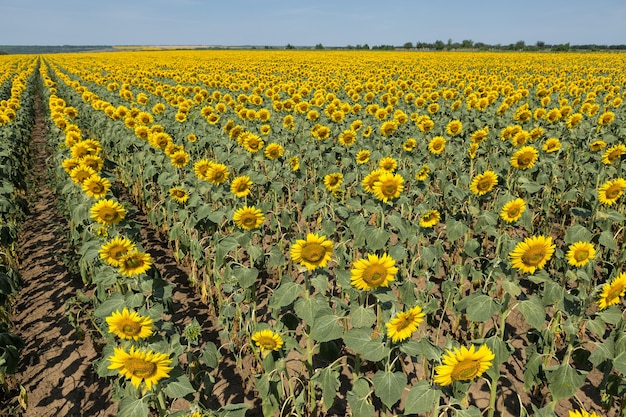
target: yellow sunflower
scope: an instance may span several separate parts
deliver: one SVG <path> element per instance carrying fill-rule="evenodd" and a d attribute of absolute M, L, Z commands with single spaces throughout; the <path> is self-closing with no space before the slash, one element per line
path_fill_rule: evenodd
<path fill-rule="evenodd" d="M 91 218 L 97 222 L 104 225 L 110 226 L 123 220 L 126 214 L 126 210 L 116 201 L 108 199 L 103 199 L 95 203 L 90 210 Z"/>
<path fill-rule="evenodd" d="M 272 143 L 268 144 L 264 151 L 264 153 L 267 158 L 272 160 L 277 159 L 283 155 L 284 153 L 284 147 L 279 144 L 275 143 Z"/>
<path fill-rule="evenodd" d="M 462 122 L 459 120 L 453 120 L 448 123 L 446 127 L 446 131 L 450 136 L 454 136 L 459 134 L 462 132 L 463 126 Z"/>
<path fill-rule="evenodd" d="M 602 162 L 607 165 L 611 164 L 615 161 L 620 159 L 621 155 L 626 154 L 626 145 L 619 144 L 609 148 L 603 153 L 602 158 Z"/>
<path fill-rule="evenodd" d="M 596 252 L 594 247 L 592 243 L 579 241 L 569 246 L 568 251 L 566 256 L 569 264 L 573 266 L 580 267 L 584 266 L 592 260 L 595 256 Z"/>
<path fill-rule="evenodd" d="M 100 247 L 99 252 L 100 258 L 110 265 L 118 267 L 123 256 L 135 250 L 135 244 L 126 237 L 116 237 Z"/>
<path fill-rule="evenodd" d="M 325 238 L 327 237 L 316 234 L 308 233 L 306 239 L 298 239 L 295 244 L 292 245 L 290 251 L 290 256 L 293 261 L 299 263 L 304 266 L 309 270 L 313 270 L 317 268 L 324 268 L 330 260 L 333 249 L 333 243 Z"/>
<path fill-rule="evenodd" d="M 538 269 L 542 269 L 552 256 L 555 250 L 556 245 L 552 244 L 552 237 L 538 236 L 532 236 L 527 238 L 523 241 L 518 243 L 514 249 L 509 254 L 513 267 L 522 272 L 533 274 Z"/>
<path fill-rule="evenodd" d="M 96 199 L 104 198 L 110 189 L 112 184 L 105 178 L 103 178 L 96 174 L 91 176 L 85 180 L 82 184 L 82 188 L 85 193 L 89 196 Z"/>
<path fill-rule="evenodd" d="M 399 312 L 386 324 L 387 330 L 387 336 L 394 342 L 400 342 L 409 338 L 417 329 L 419 325 L 423 322 L 425 315 L 422 311 L 421 307 L 416 306 L 405 312 Z"/>
<path fill-rule="evenodd" d="M 618 199 L 622 196 L 624 191 L 626 188 L 626 180 L 622 178 L 619 178 L 614 180 L 610 180 L 601 185 L 598 190 L 598 199 L 600 203 L 610 206 L 617 202 Z"/>
<path fill-rule="evenodd" d="M 340 173 L 332 173 L 324 176 L 323 182 L 327 190 L 332 191 L 339 188 L 342 185 L 343 181 L 343 175 Z"/>
<path fill-rule="evenodd" d="M 146 338 L 152 335 L 153 326 L 153 322 L 151 318 L 147 316 L 140 316 L 136 311 L 131 312 L 125 307 L 120 313 L 119 309 L 113 312 L 105 319 L 109 327 L 109 332 L 123 339 L 133 339 L 136 341 L 143 338 Z"/>
<path fill-rule="evenodd" d="M 415 177 L 418 181 L 425 181 L 428 177 L 430 173 L 430 167 L 429 169 L 428 165 L 423 165 L 417 173 Z"/>
<path fill-rule="evenodd" d="M 601 417 L 600 415 L 595 412 L 588 413 L 586 410 L 582 409 L 578 410 L 569 410 L 568 413 L 568 417 Z"/>
<path fill-rule="evenodd" d="M 435 136 L 429 141 L 428 148 L 429 152 L 436 155 L 441 153 L 445 150 L 446 140 L 444 137 L 440 136 Z"/>
<path fill-rule="evenodd" d="M 147 389 L 150 390 L 152 386 L 157 384 L 159 380 L 169 377 L 169 373 L 173 368 L 171 367 L 172 359 L 166 354 L 152 351 L 131 346 L 129 352 L 122 348 L 114 348 L 114 354 L 108 358 L 110 364 L 107 369 L 116 370 L 122 375 L 129 380 L 138 389 L 143 381 Z"/>
<path fill-rule="evenodd" d="M 294 156 L 289 159 L 289 162 L 291 170 L 294 171 L 294 172 L 299 170 L 300 168 L 300 161 L 298 156 Z"/>
<path fill-rule="evenodd" d="M 213 184 L 220 184 L 228 180 L 229 175 L 229 171 L 226 165 L 219 163 L 213 163 L 206 173 L 207 181 Z"/>
<path fill-rule="evenodd" d="M 83 183 L 89 178 L 94 175 L 97 175 L 96 171 L 89 167 L 80 165 L 75 168 L 70 172 L 70 176 L 73 181 L 77 184 L 82 186 Z"/>
<path fill-rule="evenodd" d="M 387 172 L 392 172 L 396 169 L 398 164 L 396 160 L 394 158 L 390 157 L 383 157 L 378 163 L 379 168 Z"/>
<path fill-rule="evenodd" d="M 86 166 L 91 168 L 95 171 L 97 172 L 101 170 L 103 166 L 104 162 L 103 161 L 99 156 L 95 155 L 86 155 L 79 159 L 81 167 L 82 166 Z"/>
<path fill-rule="evenodd" d="M 169 193 L 170 197 L 178 203 L 183 204 L 189 199 L 189 195 L 187 191 L 183 188 L 179 187 L 173 187 L 169 189 Z"/>
<path fill-rule="evenodd" d="M 408 138 L 403 144 L 403 149 L 408 152 L 412 152 L 415 148 L 417 145 L 417 141 L 413 138 Z"/>
<path fill-rule="evenodd" d="M 188 153 L 183 150 L 179 150 L 170 155 L 170 161 L 172 165 L 173 166 L 177 168 L 182 168 L 188 164 L 190 160 L 190 157 Z"/>
<path fill-rule="evenodd" d="M 233 215 L 233 220 L 237 226 L 243 229 L 248 230 L 253 230 L 258 228 L 262 225 L 265 220 L 265 215 L 258 209 L 253 206 L 249 207 L 245 206 L 236 210 Z"/>
<path fill-rule="evenodd" d="M 438 210 L 432 209 L 434 210 L 429 210 L 424 213 L 420 218 L 419 225 L 420 223 L 420 227 L 425 228 L 431 228 L 437 224 L 439 224 L 438 223 L 440 219 L 440 214 Z"/>
<path fill-rule="evenodd" d="M 367 163 L 370 159 L 371 153 L 369 150 L 360 150 L 356 155 L 356 162 L 359 164 L 363 164 Z"/>
<path fill-rule="evenodd" d="M 626 292 L 626 273 L 621 273 L 609 283 L 605 283 L 602 287 L 602 290 L 597 303 L 600 309 L 605 309 L 610 306 L 618 304 L 620 301 L 620 297 L 624 296 Z"/>
<path fill-rule="evenodd" d="M 475 176 L 472 180 L 470 185 L 470 189 L 474 194 L 479 195 L 483 195 L 491 191 L 498 182 L 498 178 L 497 174 L 493 171 L 489 170 Z"/>
<path fill-rule="evenodd" d="M 243 175 L 237 177 L 233 179 L 230 189 L 231 193 L 240 198 L 246 196 L 250 194 L 253 183 L 248 176 Z"/>
<path fill-rule="evenodd" d="M 613 122 L 615 118 L 615 114 L 612 112 L 608 111 L 603 113 L 598 117 L 598 125 L 603 126 L 609 125 Z"/>
<path fill-rule="evenodd" d="M 547 153 L 558 151 L 562 146 L 561 142 L 556 138 L 549 138 L 544 144 L 542 149 Z"/>
<path fill-rule="evenodd" d="M 345 130 L 340 134 L 338 139 L 340 144 L 345 147 L 353 146 L 356 142 L 357 137 L 357 133 L 356 131 L 352 129 L 347 129 L 349 130 Z"/>
<path fill-rule="evenodd" d="M 510 223 L 514 222 L 520 219 L 522 215 L 526 208 L 526 205 L 524 200 L 520 198 L 517 198 L 506 203 L 502 208 L 500 215 L 503 220 Z"/>
<path fill-rule="evenodd" d="M 135 250 L 128 253 L 122 256 L 119 261 L 119 273 L 125 276 L 131 277 L 135 275 L 140 275 L 148 271 L 151 267 L 152 263 L 152 259 L 149 253 L 141 252 Z"/>
<path fill-rule="evenodd" d="M 244 137 L 242 145 L 246 151 L 251 153 L 255 153 L 259 151 L 263 148 L 264 144 L 263 140 L 260 136 L 250 133 Z"/>
<path fill-rule="evenodd" d="M 605 141 L 601 140 L 596 140 L 589 145 L 590 150 L 594 152 L 597 152 L 601 150 L 607 146 L 607 144 Z"/>
<path fill-rule="evenodd" d="M 372 187 L 372 191 L 375 197 L 385 203 L 392 199 L 398 198 L 404 189 L 404 178 L 399 174 L 394 174 L 390 172 L 383 172 L 374 183 Z"/>
<path fill-rule="evenodd" d="M 367 259 L 363 258 L 354 262 L 351 271 L 351 282 L 354 287 L 360 290 L 367 291 L 380 287 L 388 287 L 390 282 L 394 282 L 398 269 L 395 265 L 395 260 L 387 254 L 380 256 L 373 254 L 368 254 Z"/>
<path fill-rule="evenodd" d="M 375 184 L 379 179 L 382 174 L 387 172 L 381 169 L 377 169 L 372 171 L 366 176 L 362 180 L 361 184 L 364 190 L 369 193 L 374 193 L 374 188 L 373 188 Z"/>
<path fill-rule="evenodd" d="M 513 154 L 511 158 L 511 163 L 514 168 L 525 170 L 533 167 L 538 158 L 538 151 L 534 147 L 530 146 L 525 146 L 520 149 Z"/>
<path fill-rule="evenodd" d="M 215 162 L 211 161 L 207 159 L 201 159 L 194 164 L 194 172 L 199 179 L 203 180 L 208 181 L 209 177 L 208 176 L 208 172 Z"/>
<path fill-rule="evenodd" d="M 380 128 L 380 131 L 381 135 L 385 136 L 389 136 L 393 134 L 398 128 L 398 124 L 394 119 L 393 121 L 389 121 L 383 122 L 383 123 Z"/>
<path fill-rule="evenodd" d="M 442 365 L 436 366 L 434 382 L 444 386 L 451 384 L 455 381 L 467 381 L 479 377 L 492 366 L 492 360 L 496 357 L 486 344 L 482 344 L 477 351 L 475 345 L 471 344 L 469 349 L 462 345 L 460 349 L 455 348 L 446 351 L 442 358 Z"/>
<path fill-rule="evenodd" d="M 62 164 L 63 169 L 65 170 L 67 174 L 70 174 L 72 170 L 80 165 L 80 163 L 79 159 L 75 158 L 68 158 L 63 161 Z"/>
<path fill-rule="evenodd" d="M 261 349 L 261 353 L 264 357 L 272 351 L 276 351 L 280 350 L 284 342 L 282 338 L 278 333 L 268 329 L 267 329 L 255 332 L 250 339 Z"/>

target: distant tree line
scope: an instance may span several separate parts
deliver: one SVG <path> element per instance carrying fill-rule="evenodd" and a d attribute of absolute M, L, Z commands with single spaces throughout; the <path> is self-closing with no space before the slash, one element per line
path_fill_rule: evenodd
<path fill-rule="evenodd" d="M 578 50 L 599 51 L 626 50 L 626 45 L 622 44 L 612 45 L 582 44 L 584 45 L 570 45 L 570 43 L 560 44 L 548 44 L 543 41 L 538 41 L 533 45 L 528 45 L 522 40 L 507 45 L 497 44 L 488 44 L 480 42 L 475 42 L 471 40 L 463 40 L 460 42 L 453 42 L 451 38 L 447 42 L 438 39 L 434 42 L 407 42 L 400 46 L 383 44 L 379 45 L 371 46 L 367 44 L 348 45 L 344 47 L 335 47 L 331 49 L 366 50 L 396 50 L 400 49 L 413 50 L 431 50 L 435 51 L 454 50 L 473 50 L 486 51 L 490 50 L 505 51 L 565 51 Z M 321 44 L 317 44 L 314 49 L 324 49 Z M 289 44 L 286 49 L 295 49 Z"/>
<path fill-rule="evenodd" d="M 59 53 L 66 53 L 102 50 L 113 50 L 112 46 L 104 45 L 62 45 L 58 46 L 50 45 L 20 45 L 16 46 L 10 45 L 0 45 L 0 54 L 36 54 Z"/>

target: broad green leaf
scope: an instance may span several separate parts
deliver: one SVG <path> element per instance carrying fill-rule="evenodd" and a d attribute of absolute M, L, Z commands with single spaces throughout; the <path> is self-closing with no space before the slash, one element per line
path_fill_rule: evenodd
<path fill-rule="evenodd" d="M 469 320 L 477 322 L 485 322 L 494 316 L 500 309 L 500 305 L 491 297 L 485 294 L 481 294 L 473 298 L 467 307 L 467 315 Z"/>
<path fill-rule="evenodd" d="M 179 369 L 175 369 L 170 372 L 170 375 L 168 379 L 163 381 L 164 386 L 163 391 L 169 398 L 181 398 L 187 395 L 196 392 L 194 388 L 191 384 L 187 376 Z"/>
<path fill-rule="evenodd" d="M 240 267 L 233 269 L 233 272 L 237 278 L 239 285 L 243 288 L 248 288 L 255 284 L 257 278 L 259 273 L 258 269 L 251 267 L 252 268 L 244 267 Z"/>
<path fill-rule="evenodd" d="M 588 229 L 581 225 L 576 224 L 567 229 L 564 238 L 566 244 L 570 245 L 579 241 L 590 242 L 593 236 L 593 235 Z"/>
<path fill-rule="evenodd" d="M 268 262 L 269 265 L 275 267 L 281 267 L 285 265 L 286 259 L 283 252 L 280 248 L 280 247 L 276 245 L 277 246 L 273 246 L 270 252 Z"/>
<path fill-rule="evenodd" d="M 362 355 L 364 359 L 374 362 L 378 362 L 385 358 L 389 355 L 389 348 L 383 343 L 382 338 L 379 337 L 369 341 L 364 347 Z"/>
<path fill-rule="evenodd" d="M 344 342 L 348 348 L 354 351 L 358 354 L 362 354 L 365 350 L 366 346 L 371 340 L 371 336 L 372 332 L 371 329 L 355 328 L 348 331 L 343 337 Z"/>
<path fill-rule="evenodd" d="M 469 227 L 464 223 L 451 218 L 446 223 L 446 231 L 449 242 L 453 242 L 460 238 L 464 236 L 469 229 Z"/>
<path fill-rule="evenodd" d="M 250 404 L 242 403 L 237 403 L 233 404 L 228 404 L 220 408 L 219 413 L 220 417 L 244 417 L 247 411 L 251 406 Z"/>
<path fill-rule="evenodd" d="M 349 405 L 353 416 L 366 417 L 373 417 L 375 412 L 375 408 L 369 401 L 370 391 L 369 383 L 364 378 L 359 378 L 354 383 L 352 390 L 348 392 L 347 396 Z"/>
<path fill-rule="evenodd" d="M 612 362 L 615 370 L 622 374 L 626 374 L 626 352 L 622 352 L 614 358 Z"/>
<path fill-rule="evenodd" d="M 118 406 L 117 416 L 122 417 L 147 417 L 149 413 L 149 408 L 146 402 L 142 399 L 136 399 L 130 396 L 128 396 L 121 399 Z"/>
<path fill-rule="evenodd" d="M 332 406 L 337 396 L 337 392 L 339 391 L 340 383 L 339 379 L 340 373 L 336 370 L 328 367 L 315 374 L 313 378 L 312 378 L 321 389 L 322 393 L 322 406 L 325 412 Z"/>
<path fill-rule="evenodd" d="M 294 302 L 297 298 L 303 294 L 304 288 L 298 284 L 288 280 L 284 280 L 276 290 L 275 290 L 270 299 L 269 306 L 274 309 L 285 307 L 289 305 Z"/>
<path fill-rule="evenodd" d="M 540 330 L 543 328 L 546 318 L 546 311 L 544 306 L 538 296 L 532 295 L 528 300 L 524 300 L 520 302 L 517 308 L 522 314 L 527 323 L 531 326 L 535 328 Z"/>
<path fill-rule="evenodd" d="M 333 314 L 328 314 L 326 315 L 322 315 L 315 318 L 311 330 L 311 337 L 318 342 L 326 342 L 337 339 L 342 338 L 344 329 L 341 322 L 342 318 Z"/>
<path fill-rule="evenodd" d="M 95 317 L 104 318 L 108 316 L 113 312 L 117 310 L 121 312 L 126 305 L 124 297 L 121 293 L 115 292 L 95 310 L 94 313 Z"/>
<path fill-rule="evenodd" d="M 455 417 L 483 417 L 481 410 L 474 406 L 469 406 L 468 408 L 456 410 L 455 415 Z"/>
<path fill-rule="evenodd" d="M 383 249 L 386 245 L 388 241 L 391 236 L 391 233 L 384 229 L 380 228 L 370 228 L 369 233 L 365 236 L 366 244 L 367 248 L 371 251 L 377 251 Z"/>
<path fill-rule="evenodd" d="M 294 305 L 295 314 L 304 321 L 304 323 L 310 326 L 312 325 L 316 316 L 324 314 L 332 314 L 332 310 L 328 305 L 328 301 L 322 296 L 317 293 L 314 297 L 306 298 L 298 298 Z"/>
<path fill-rule="evenodd" d="M 413 414 L 430 413 L 439 404 L 439 400 L 441 395 L 441 391 L 432 388 L 432 387 L 425 379 L 415 384 L 408 393 L 406 399 L 404 413 L 408 415 Z"/>
<path fill-rule="evenodd" d="M 217 368 L 219 364 L 219 360 L 221 356 L 216 346 L 213 342 L 207 342 L 202 355 L 202 359 L 207 366 L 213 369 Z"/>
<path fill-rule="evenodd" d="M 349 317 L 353 328 L 366 327 L 371 327 L 376 320 L 376 314 L 371 308 L 367 308 L 362 306 L 358 306 L 350 312 Z"/>
<path fill-rule="evenodd" d="M 617 250 L 617 245 L 614 238 L 612 231 L 608 229 L 601 232 L 599 240 L 599 244 L 610 250 Z"/>
<path fill-rule="evenodd" d="M 586 376 L 572 367 L 567 363 L 551 367 L 544 369 L 553 401 L 569 398 L 575 395 L 578 388 L 583 385 Z"/>
<path fill-rule="evenodd" d="M 402 372 L 394 372 L 384 371 L 380 370 L 372 378 L 375 393 L 387 408 L 391 408 L 401 397 L 403 391 L 407 384 L 407 376 Z"/>

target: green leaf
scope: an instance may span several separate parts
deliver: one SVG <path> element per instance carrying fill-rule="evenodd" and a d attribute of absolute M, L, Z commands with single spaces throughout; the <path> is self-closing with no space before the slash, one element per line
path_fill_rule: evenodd
<path fill-rule="evenodd" d="M 170 372 L 169 378 L 163 381 L 164 385 L 163 392 L 170 398 L 181 398 L 196 391 L 190 382 L 187 376 L 180 369 L 176 368 Z"/>
<path fill-rule="evenodd" d="M 446 223 L 446 228 L 448 240 L 451 242 L 453 242 L 460 238 L 464 236 L 469 229 L 469 227 L 464 223 L 451 218 Z"/>
<path fill-rule="evenodd" d="M 469 408 L 456 410 L 455 415 L 455 417 L 483 417 L 481 410 L 474 406 L 469 406 Z"/>
<path fill-rule="evenodd" d="M 599 244 L 601 245 L 608 249 L 613 250 L 617 250 L 617 245 L 614 238 L 612 231 L 609 229 L 607 229 L 600 233 Z"/>
<path fill-rule="evenodd" d="M 328 305 L 327 300 L 319 294 L 317 294 L 313 297 L 309 298 L 300 298 L 295 302 L 294 307 L 295 314 L 304 321 L 304 323 L 310 326 L 312 325 L 316 316 L 324 314 L 332 314 L 332 310 Z"/>
<path fill-rule="evenodd" d="M 238 267 L 233 269 L 233 273 L 237 276 L 239 285 L 243 288 L 248 288 L 255 284 L 259 273 L 258 269 L 254 268 L 255 267 L 250 268 L 246 267 Z"/>
<path fill-rule="evenodd" d="M 382 360 L 388 356 L 390 349 L 383 343 L 382 338 L 378 337 L 378 338 L 368 341 L 364 347 L 362 355 L 365 359 L 373 362 L 377 362 Z"/>
<path fill-rule="evenodd" d="M 401 397 L 404 389 L 407 384 L 407 378 L 405 374 L 401 372 L 379 371 L 372 377 L 375 393 L 387 408 L 391 408 Z"/>
<path fill-rule="evenodd" d="M 315 318 L 311 330 L 311 337 L 318 342 L 326 342 L 341 338 L 343 335 L 343 326 L 341 323 L 342 318 L 333 314 L 327 314 Z"/>
<path fill-rule="evenodd" d="M 439 400 L 441 395 L 441 391 L 432 388 L 430 384 L 425 379 L 415 384 L 408 393 L 406 398 L 405 405 L 404 414 L 413 414 L 430 413 L 439 404 Z"/>
<path fill-rule="evenodd" d="M 593 236 L 593 235 L 588 229 L 581 225 L 576 224 L 568 228 L 564 236 L 564 240 L 566 244 L 570 245 L 577 242 L 581 241 L 586 242 L 590 242 Z"/>
<path fill-rule="evenodd" d="M 273 267 L 281 267 L 285 264 L 286 260 L 286 259 L 283 252 L 280 248 L 279 246 L 273 246 L 271 250 L 269 255 L 268 264 Z"/>
<path fill-rule="evenodd" d="M 481 246 L 479 242 L 475 239 L 470 239 L 465 243 L 464 247 L 464 251 L 469 257 L 474 258 L 478 257 L 479 255 L 479 251 Z"/>
<path fill-rule="evenodd" d="M 143 401 L 143 399 L 136 399 L 128 396 L 121 399 L 118 406 L 117 416 L 122 417 L 147 417 L 149 412 L 149 408 L 146 402 Z"/>
<path fill-rule="evenodd" d="M 352 412 L 352 415 L 362 417 L 373 417 L 375 412 L 375 408 L 369 401 L 370 390 L 369 383 L 364 378 L 359 378 L 354 382 L 352 390 L 348 392 L 347 396 L 348 398 L 348 403 Z"/>
<path fill-rule="evenodd" d="M 359 354 L 363 353 L 367 344 L 371 341 L 371 329 L 358 328 L 349 330 L 343 337 L 343 340 L 347 347 L 352 350 Z"/>
<path fill-rule="evenodd" d="M 219 409 L 219 415 L 222 417 L 245 417 L 246 411 L 250 408 L 251 404 L 241 403 L 236 403 L 234 404 L 228 404 L 224 406 Z"/>
<path fill-rule="evenodd" d="M 284 280 L 271 296 L 269 304 L 270 308 L 275 309 L 285 307 L 289 305 L 295 301 L 304 291 L 303 287 L 298 284 L 288 280 Z"/>
<path fill-rule="evenodd" d="M 376 315 L 372 309 L 361 306 L 358 306 L 350 312 L 349 317 L 353 328 L 366 327 L 371 327 L 376 320 Z"/>
<path fill-rule="evenodd" d="M 546 311 L 544 306 L 539 297 L 533 294 L 528 300 L 521 301 L 517 307 L 524 317 L 524 318 L 529 325 L 539 330 L 541 330 L 545 322 Z"/>
<path fill-rule="evenodd" d="M 622 352 L 614 358 L 612 362 L 613 364 L 614 369 L 621 373 L 622 374 L 626 374 L 626 352 Z"/>
<path fill-rule="evenodd" d="M 322 407 L 325 412 L 332 406 L 337 396 L 340 386 L 339 376 L 340 376 L 339 372 L 333 368 L 327 367 L 314 375 L 312 379 L 316 382 L 316 385 L 320 387 L 322 392 Z"/>
<path fill-rule="evenodd" d="M 207 342 L 202 355 L 202 359 L 207 366 L 213 369 L 217 368 L 219 364 L 220 355 L 216 345 L 212 342 Z"/>
<path fill-rule="evenodd" d="M 367 248 L 372 251 L 377 251 L 383 249 L 387 243 L 391 236 L 391 233 L 384 229 L 380 228 L 371 228 L 369 232 L 365 237 Z"/>
<path fill-rule="evenodd" d="M 115 292 L 110 295 L 110 298 L 105 301 L 94 311 L 94 315 L 99 318 L 104 318 L 108 316 L 113 312 L 117 310 L 122 311 L 125 306 L 125 299 L 121 293 Z"/>
<path fill-rule="evenodd" d="M 500 309 L 500 305 L 490 296 L 484 294 L 480 294 L 472 298 L 472 300 L 467 307 L 467 315 L 469 320 L 477 322 L 485 322 L 494 316 Z"/>
<path fill-rule="evenodd" d="M 575 395 L 578 388 L 584 384 L 585 376 L 579 371 L 574 369 L 567 363 L 551 367 L 545 369 L 546 376 L 553 401 L 557 401 L 569 398 Z"/>

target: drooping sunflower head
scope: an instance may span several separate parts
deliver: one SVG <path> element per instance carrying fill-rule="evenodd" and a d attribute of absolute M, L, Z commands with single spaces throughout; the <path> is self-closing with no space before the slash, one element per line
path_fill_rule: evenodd
<path fill-rule="evenodd" d="M 143 381 L 147 389 L 149 390 L 162 379 L 167 378 L 170 372 L 173 368 L 171 367 L 172 359 L 166 354 L 152 351 L 131 346 L 129 353 L 123 348 L 114 348 L 114 354 L 108 358 L 110 364 L 107 369 L 117 370 L 121 375 L 130 380 L 133 385 L 138 389 Z"/>
<path fill-rule="evenodd" d="M 367 259 L 363 258 L 354 262 L 351 271 L 351 282 L 354 287 L 360 290 L 367 291 L 381 287 L 388 287 L 390 283 L 394 281 L 399 268 L 395 267 L 395 260 L 387 254 L 380 256 L 373 254 L 368 254 Z"/>
<path fill-rule="evenodd" d="M 152 335 L 153 326 L 153 322 L 151 318 L 147 316 L 142 316 L 134 311 L 131 312 L 125 307 L 120 313 L 119 309 L 111 313 L 111 315 L 106 317 L 106 321 L 109 326 L 109 332 L 123 339 L 133 339 L 136 341 L 143 338 L 146 338 Z"/>
<path fill-rule="evenodd" d="M 603 126 L 605 126 L 611 124 L 615 119 L 615 115 L 612 111 L 608 111 L 603 113 L 598 117 L 598 125 Z"/>
<path fill-rule="evenodd" d="M 496 357 L 486 344 L 481 345 L 477 351 L 475 345 L 471 344 L 469 349 L 462 345 L 460 349 L 456 348 L 446 351 L 442 358 L 442 365 L 436 366 L 435 369 L 436 374 L 434 380 L 437 383 L 443 386 L 451 384 L 455 381 L 465 381 L 472 380 L 480 376 L 492 366 L 492 360 Z"/>
<path fill-rule="evenodd" d="M 605 309 L 610 306 L 618 304 L 620 301 L 620 297 L 623 297 L 626 293 L 626 273 L 621 273 L 610 282 L 605 283 L 602 287 L 601 293 L 597 302 L 599 309 Z"/>
<path fill-rule="evenodd" d="M 109 226 L 118 223 L 123 220 L 126 214 L 126 210 L 116 201 L 108 199 L 98 200 L 91 208 L 90 211 L 92 219 L 101 224 Z"/>
<path fill-rule="evenodd" d="M 601 140 L 596 140 L 590 144 L 589 147 L 592 152 L 597 152 L 601 150 L 607 146 L 607 144 L 605 141 Z"/>
<path fill-rule="evenodd" d="M 180 204 L 184 204 L 189 198 L 189 194 L 186 189 L 185 189 L 181 187 L 173 187 L 169 189 L 169 194 L 171 198 L 175 201 Z"/>
<path fill-rule="evenodd" d="M 386 324 L 387 330 L 387 336 L 395 343 L 408 339 L 417 329 L 419 325 L 423 322 L 425 315 L 422 311 L 421 307 L 415 306 L 406 312 L 399 312 Z"/>
<path fill-rule="evenodd" d="M 306 239 L 299 239 L 290 247 L 290 256 L 293 261 L 299 263 L 304 266 L 309 270 L 313 270 L 317 268 L 324 268 L 330 260 L 333 249 L 333 243 L 324 236 L 316 234 L 308 233 Z"/>
<path fill-rule="evenodd" d="M 594 247 L 592 243 L 588 242 L 579 241 L 569 246 L 568 251 L 566 256 L 569 264 L 573 266 L 580 267 L 584 266 L 592 260 L 595 256 L 596 252 Z"/>
<path fill-rule="evenodd" d="M 419 223 L 421 228 L 431 228 L 439 223 L 440 218 L 440 214 L 438 210 L 433 209 L 427 211 L 421 215 Z"/>
<path fill-rule="evenodd" d="M 255 332 L 252 336 L 251 339 L 261 351 L 262 356 L 266 356 L 268 354 L 272 351 L 277 351 L 281 349 L 284 342 L 280 334 L 268 329 Z"/>
<path fill-rule="evenodd" d="M 526 205 L 524 200 L 520 198 L 517 198 L 506 203 L 502 208 L 500 215 L 503 220 L 509 223 L 515 222 L 520 219 L 526 208 Z"/>
<path fill-rule="evenodd" d="M 398 128 L 398 123 L 394 120 L 389 120 L 391 121 L 386 121 L 381 125 L 380 130 L 381 135 L 385 136 L 389 136 L 393 134 Z"/>
<path fill-rule="evenodd" d="M 100 258 L 110 265 L 118 267 L 123 256 L 135 250 L 135 245 L 132 241 L 125 237 L 116 237 L 101 246 L 99 252 Z"/>
<path fill-rule="evenodd" d="M 473 178 L 470 185 L 470 189 L 474 194 L 479 195 L 483 195 L 491 191 L 498 182 L 498 178 L 497 174 L 493 171 L 484 171 L 486 172 L 477 175 Z"/>
<path fill-rule="evenodd" d="M 528 237 L 523 241 L 518 243 L 509 256 L 512 262 L 512 266 L 522 272 L 533 274 L 538 269 L 543 269 L 545 265 L 551 258 L 555 250 L 556 245 L 552 244 L 552 238 L 540 235 Z"/>
<path fill-rule="evenodd" d="M 152 259 L 149 253 L 141 252 L 134 250 L 122 256 L 119 261 L 119 270 L 120 274 L 130 277 L 142 274 L 148 271 L 152 265 Z"/>
<path fill-rule="evenodd" d="M 384 171 L 379 177 L 372 187 L 374 196 L 385 203 L 392 199 L 398 198 L 404 189 L 404 179 L 401 175 Z"/>
<path fill-rule="evenodd" d="M 265 220 L 265 215 L 261 211 L 253 206 L 249 207 L 245 206 L 234 211 L 233 220 L 237 226 L 243 229 L 248 230 L 253 230 L 258 228 L 262 225 Z"/>

